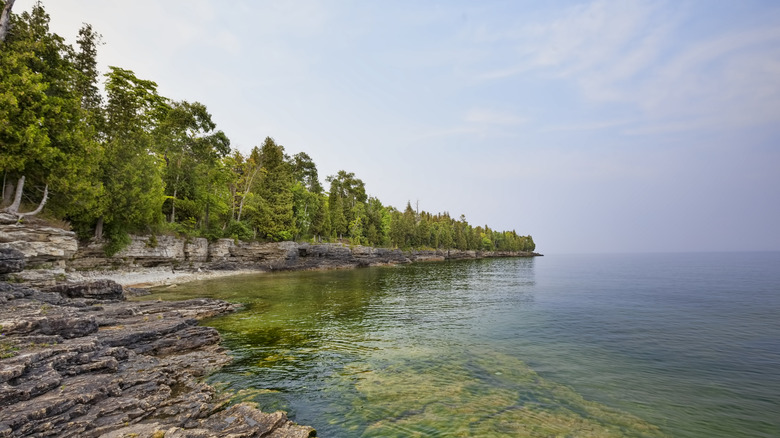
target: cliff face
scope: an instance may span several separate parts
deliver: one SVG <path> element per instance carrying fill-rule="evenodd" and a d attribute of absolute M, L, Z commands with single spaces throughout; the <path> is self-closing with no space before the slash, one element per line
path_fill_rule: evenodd
<path fill-rule="evenodd" d="M 15 274 L 18 279 L 39 283 L 47 281 L 54 275 L 75 271 L 130 271 L 163 266 L 172 270 L 228 270 L 245 269 L 263 271 L 325 269 L 336 269 L 416 262 L 482 258 L 490 257 L 534 256 L 538 254 L 528 253 L 438 250 L 402 251 L 398 249 L 379 248 L 335 243 L 255 242 L 237 242 L 232 239 L 220 239 L 211 243 L 203 238 L 180 238 L 172 236 L 131 236 L 131 244 L 110 258 L 104 254 L 103 241 L 91 241 L 85 244 L 79 244 L 74 233 L 56 228 L 9 224 L 0 224 L 0 248 L 15 249 L 23 253 L 27 268 L 22 274 Z"/>
<path fill-rule="evenodd" d="M 28 266 L 64 267 L 67 260 L 73 257 L 79 248 L 75 233 L 58 228 L 26 225 L 16 225 L 0 224 L 0 248 L 9 248 L 18 250 L 23 254 Z"/>

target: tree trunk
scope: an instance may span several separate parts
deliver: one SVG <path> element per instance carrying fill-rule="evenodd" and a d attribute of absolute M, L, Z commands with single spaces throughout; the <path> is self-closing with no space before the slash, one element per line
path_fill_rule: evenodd
<path fill-rule="evenodd" d="M 103 237 L 103 228 L 104 222 L 103 217 L 99 218 L 96 224 L 95 230 L 95 234 L 94 236 L 96 240 L 101 240 Z"/>
<path fill-rule="evenodd" d="M 174 189 L 172 200 L 171 198 L 172 204 L 172 209 L 170 219 L 170 223 L 174 223 L 175 219 L 175 202 L 177 193 L 177 189 L 175 186 Z M 177 176 L 177 184 L 178 182 L 178 174 Z"/>
<path fill-rule="evenodd" d="M 2 203 L 0 203 L 1 206 L 9 205 L 12 201 L 13 196 L 14 192 L 14 187 L 13 183 L 9 181 L 9 182 L 5 183 L 3 189 L 3 194 Z"/>
<path fill-rule="evenodd" d="M 16 213 L 19 218 L 21 219 L 22 217 L 35 215 L 41 212 L 45 205 L 47 201 L 48 197 L 48 185 L 46 185 L 44 189 L 44 192 L 43 197 L 39 205 L 34 211 L 23 213 Z"/>
<path fill-rule="evenodd" d="M 0 42 L 4 42 L 7 34 L 10 28 L 10 18 L 11 10 L 15 1 L 16 0 L 6 0 L 2 13 L 0 16 Z"/>
<path fill-rule="evenodd" d="M 241 201 L 239 205 L 239 210 L 238 215 L 236 220 L 238 223 L 241 219 L 244 203 L 247 195 L 252 186 L 253 181 L 255 178 L 260 168 L 258 165 L 254 170 L 250 177 L 247 181 L 244 191 L 241 197 Z"/>
<path fill-rule="evenodd" d="M 45 186 L 43 197 L 38 207 L 34 211 L 23 213 L 19 213 L 25 180 L 25 176 L 22 176 L 19 180 L 16 187 L 14 199 L 12 204 L 4 209 L 3 211 L 17 216 L 19 220 L 24 217 L 36 215 L 42 211 L 48 199 L 48 185 Z"/>
<path fill-rule="evenodd" d="M 207 196 L 207 200 L 206 204 L 204 221 L 205 229 L 208 230 L 209 226 L 209 217 L 210 201 L 211 197 L 210 194 L 210 190 Z"/>
<path fill-rule="evenodd" d="M 14 199 L 12 203 L 9 207 L 5 208 L 4 211 L 14 214 L 17 213 L 21 203 L 22 194 L 25 180 L 25 176 L 21 176 L 17 184 Z"/>

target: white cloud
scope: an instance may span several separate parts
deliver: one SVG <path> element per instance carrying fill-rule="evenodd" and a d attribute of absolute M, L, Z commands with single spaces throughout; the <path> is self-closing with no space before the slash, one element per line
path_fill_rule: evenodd
<path fill-rule="evenodd" d="M 715 24 L 710 30 L 696 33 L 687 28 L 696 14 L 708 15 L 701 10 L 680 8 L 673 4 L 600 0 L 572 8 L 545 22 L 507 31 L 481 32 L 477 38 L 492 44 L 502 41 L 513 44 L 515 56 L 503 66 L 480 73 L 480 79 L 518 81 L 532 76 L 548 81 L 564 81 L 573 84 L 587 102 L 603 105 L 614 102 L 628 105 L 641 112 L 643 121 L 634 133 L 705 129 L 728 129 L 762 125 L 780 120 L 780 84 L 777 73 L 780 65 L 780 30 L 771 19 L 722 30 Z"/>

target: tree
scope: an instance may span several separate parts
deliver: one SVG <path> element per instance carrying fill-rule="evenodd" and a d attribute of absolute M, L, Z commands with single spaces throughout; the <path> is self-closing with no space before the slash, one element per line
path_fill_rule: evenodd
<path fill-rule="evenodd" d="M 272 138 L 267 137 L 262 145 L 261 153 L 264 171 L 264 177 L 260 182 L 257 190 L 258 194 L 263 201 L 261 209 L 255 220 L 260 235 L 276 241 L 283 240 L 291 240 L 296 233 L 294 226 L 292 185 L 293 181 L 292 169 L 285 159 L 284 149 L 281 145 L 277 145 Z"/>
<path fill-rule="evenodd" d="M 354 219 L 349 223 L 348 227 L 351 243 L 359 245 L 365 242 L 364 234 L 364 224 L 366 223 L 365 210 L 364 204 L 358 203 L 354 208 L 353 215 Z"/>
<path fill-rule="evenodd" d="M 363 181 L 355 177 L 354 173 L 348 173 L 341 169 L 336 175 L 325 178 L 330 183 L 329 198 L 329 205 L 331 217 L 331 223 L 335 234 L 341 236 L 348 231 L 348 225 L 355 221 L 360 210 L 355 207 L 359 204 L 365 204 L 367 197 Z M 335 210 L 335 205 L 339 206 L 340 212 Z"/>
<path fill-rule="evenodd" d="M 323 189 L 318 178 L 318 172 L 315 164 L 309 155 L 304 152 L 301 152 L 293 156 L 292 165 L 292 170 L 295 180 L 301 183 L 309 192 L 317 194 L 321 193 Z"/>
<path fill-rule="evenodd" d="M 228 184 L 231 195 L 231 221 L 241 221 L 245 205 L 247 205 L 247 200 L 252 199 L 254 189 L 263 176 L 262 154 L 259 148 L 255 146 L 252 150 L 249 156 L 245 159 L 239 151 L 235 151 L 233 155 L 227 160 L 227 165 L 231 168 L 233 177 Z"/>
<path fill-rule="evenodd" d="M 348 223 L 344 213 L 344 199 L 338 195 L 329 197 L 328 202 L 330 217 L 331 227 L 333 235 L 341 239 L 348 229 Z"/>
<path fill-rule="evenodd" d="M 365 235 L 369 245 L 378 246 L 385 246 L 389 244 L 388 236 L 389 232 L 390 215 L 379 199 L 374 197 L 369 197 L 365 210 L 366 223 L 365 228 Z"/>
<path fill-rule="evenodd" d="M 88 111 L 93 118 L 91 121 L 95 123 L 100 114 L 103 101 L 98 84 L 99 74 L 97 67 L 97 48 L 101 43 L 102 36 L 94 30 L 90 24 L 84 24 L 79 31 L 77 42 L 80 50 L 71 55 L 71 60 L 77 72 L 75 80 L 75 87 L 81 98 L 82 108 Z"/>
<path fill-rule="evenodd" d="M 165 162 L 164 178 L 167 198 L 166 203 L 170 209 L 169 222 L 175 222 L 177 203 L 181 197 L 182 203 L 188 207 L 184 218 L 199 217 L 208 205 L 209 201 L 207 194 L 211 185 L 209 177 L 218 160 L 230 153 L 230 141 L 222 131 L 215 131 L 216 126 L 205 106 L 198 102 L 171 102 L 169 109 L 160 123 L 155 129 L 155 140 L 158 145 L 158 154 L 162 152 Z"/>
<path fill-rule="evenodd" d="M 11 14 L 8 2 L 5 9 L 10 24 L 0 51 L 0 144 L 2 148 L 0 164 L 6 182 L 3 187 L 5 201 L 9 200 L 14 189 L 13 181 L 25 176 L 26 186 L 36 189 L 27 193 L 43 193 L 50 195 L 45 207 L 59 217 L 77 216 L 94 208 L 94 200 L 101 190 L 94 177 L 101 153 L 85 120 L 81 104 L 81 96 L 74 85 L 78 73 L 71 61 L 73 50 L 57 35 L 50 32 L 48 15 L 40 4 L 34 5 L 31 11 L 17 16 Z M 44 198 L 36 196 L 33 202 L 37 203 Z M 22 184 L 17 184 L 16 189 L 22 189 Z"/>
<path fill-rule="evenodd" d="M 319 235 L 321 231 L 323 218 L 323 207 L 321 199 L 322 187 L 319 181 L 316 165 L 308 154 L 301 152 L 292 157 L 291 166 L 294 182 L 292 187 L 293 199 L 293 212 L 295 220 L 295 228 L 300 235 Z"/>
<path fill-rule="evenodd" d="M 25 178 L 23 175 L 17 183 L 16 192 L 13 203 L 1 211 L 17 216 L 19 220 L 26 216 L 32 216 L 40 213 L 45 205 L 48 198 L 48 184 L 44 189 L 44 193 L 41 201 L 38 207 L 31 212 L 21 213 L 19 211 L 24 186 Z"/>
<path fill-rule="evenodd" d="M 106 88 L 108 99 L 106 108 L 105 155 L 101 165 L 102 179 L 106 194 L 101 198 L 101 207 L 96 226 L 96 236 L 101 237 L 104 224 L 109 226 L 109 238 L 114 239 L 133 230 L 146 229 L 162 221 L 162 205 L 165 199 L 164 186 L 162 178 L 163 160 L 156 152 L 153 131 L 170 109 L 167 100 L 158 94 L 154 82 L 137 78 L 132 71 L 112 66 L 107 74 Z"/>

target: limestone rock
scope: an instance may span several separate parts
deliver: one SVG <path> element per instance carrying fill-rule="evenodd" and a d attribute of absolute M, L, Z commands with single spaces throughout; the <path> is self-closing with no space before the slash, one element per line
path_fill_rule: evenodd
<path fill-rule="evenodd" d="M 75 254 L 78 249 L 78 244 L 75 233 L 58 228 L 45 226 L 21 224 L 17 225 L 0 225 L 0 248 L 11 248 L 22 252 L 28 264 L 60 263 Z"/>
<path fill-rule="evenodd" d="M 261 271 L 337 269 L 408 263 L 415 261 L 434 261 L 499 257 L 534 256 L 539 254 L 525 253 L 448 250 L 423 250 L 403 251 L 396 249 L 371 247 L 338 243 L 256 242 L 242 242 L 231 239 L 219 239 L 211 243 L 203 238 L 184 238 L 166 235 L 132 236 L 128 246 L 109 258 L 104 251 L 105 241 L 95 240 L 77 246 L 73 233 L 42 226 L 0 225 L 0 247 L 15 248 L 23 253 L 28 266 L 27 270 L 12 274 L 12 279 L 48 286 L 68 279 L 75 280 L 83 277 L 79 273 L 88 272 L 86 278 L 95 277 L 93 272 L 108 271 L 133 272 L 153 269 L 168 270 L 172 273 L 181 271 L 220 270 L 254 270 Z M 47 269 L 29 269 L 29 265 L 41 267 L 42 262 Z"/>
<path fill-rule="evenodd" d="M 191 262 L 202 263 L 207 261 L 209 256 L 209 243 L 207 239 L 203 238 L 193 238 L 185 241 L 184 250 L 185 260 Z"/>
<path fill-rule="evenodd" d="M 99 300 L 125 300 L 124 296 L 122 286 L 111 280 L 97 280 L 72 283 L 64 283 L 46 288 L 46 291 L 52 292 L 56 292 L 67 298 L 87 298 Z"/>
<path fill-rule="evenodd" d="M 19 272 L 23 270 L 25 266 L 24 254 L 20 251 L 12 248 L 0 248 L 0 274 Z"/>
<path fill-rule="evenodd" d="M 185 251 L 184 253 L 185 240 L 170 236 L 131 236 L 131 243 L 125 248 L 115 255 L 115 258 L 132 260 L 133 264 L 144 267 L 151 267 L 158 266 L 162 264 L 170 263 L 175 260 L 185 260 Z"/>
<path fill-rule="evenodd" d="M 128 436 L 160 436 L 163 431 L 166 437 L 216 436 L 277 437 L 307 437 L 315 434 L 312 428 L 295 425 L 282 413 L 263 413 L 248 405 L 242 404 L 225 408 L 226 399 L 200 379 L 229 362 L 230 358 L 219 345 L 219 334 L 212 328 L 199 326 L 196 319 L 218 315 L 234 310 L 236 306 L 222 301 L 207 299 L 172 302 L 149 301 L 145 302 L 109 301 L 86 298 L 66 298 L 59 294 L 6 283 L 0 283 L 0 391 L 0 437 L 47 436 L 111 437 Z"/>
<path fill-rule="evenodd" d="M 235 247 L 235 243 L 233 239 L 226 239 L 218 239 L 210 244 L 208 250 L 208 260 L 217 263 L 226 261 L 230 257 L 231 253 L 231 249 Z"/>

